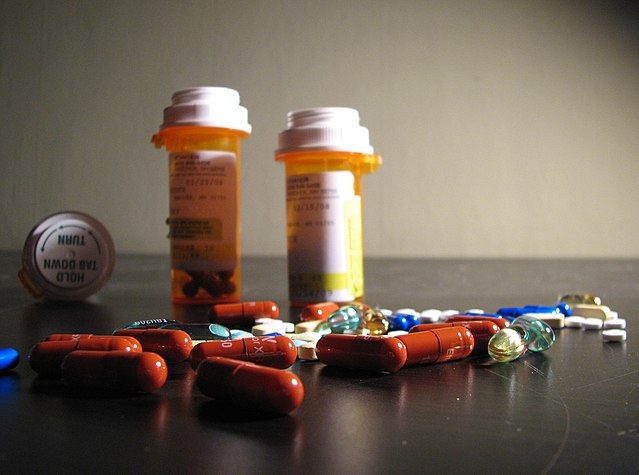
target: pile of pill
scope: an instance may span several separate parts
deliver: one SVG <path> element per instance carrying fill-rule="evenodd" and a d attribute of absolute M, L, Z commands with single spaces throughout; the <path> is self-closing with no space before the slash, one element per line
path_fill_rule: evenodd
<path fill-rule="evenodd" d="M 566 327 L 602 331 L 604 341 L 626 341 L 625 321 L 596 297 L 572 294 L 561 297 L 555 306 L 526 305 L 521 307 L 504 307 L 491 314 L 477 308 L 465 311 L 428 309 L 420 312 L 410 308 L 394 310 L 376 309 L 359 302 L 342 305 L 330 302 L 312 304 L 302 308 L 298 324 L 281 320 L 277 303 L 267 301 L 212 305 L 208 314 L 209 323 L 183 323 L 162 318 L 137 321 L 116 329 L 112 335 L 75 334 L 52 334 L 32 348 L 28 359 L 31 366 L 41 377 L 62 379 L 73 388 L 127 392 L 153 392 L 164 386 L 170 365 L 187 361 L 196 372 L 195 385 L 202 393 L 220 400 L 263 411 L 285 414 L 295 410 L 304 398 L 303 382 L 288 369 L 298 360 L 319 362 L 348 369 L 393 373 L 405 367 L 463 359 L 470 356 L 489 357 L 498 362 L 512 361 L 529 351 L 536 352 L 548 350 L 555 340 L 554 330 Z M 18 364 L 18 356 L 14 349 L 0 350 L 0 371 L 10 370 Z"/>

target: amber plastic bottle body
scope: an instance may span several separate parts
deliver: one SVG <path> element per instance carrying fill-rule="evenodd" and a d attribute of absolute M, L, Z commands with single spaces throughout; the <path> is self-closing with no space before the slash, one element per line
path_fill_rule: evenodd
<path fill-rule="evenodd" d="M 169 169 L 170 209 L 168 221 L 171 252 L 171 295 L 173 303 L 203 303 L 236 302 L 240 300 L 241 282 L 240 247 L 240 140 L 250 134 L 240 130 L 199 126 L 179 126 L 162 129 L 153 139 L 157 147 L 164 145 L 169 153 Z"/>
<path fill-rule="evenodd" d="M 302 151 L 275 155 L 276 159 L 285 163 L 287 186 L 287 237 L 289 294 L 290 304 L 294 306 L 305 306 L 311 303 L 330 301 L 341 303 L 362 299 L 364 294 L 362 212 L 362 176 L 377 170 L 381 163 L 379 155 L 339 151 Z"/>

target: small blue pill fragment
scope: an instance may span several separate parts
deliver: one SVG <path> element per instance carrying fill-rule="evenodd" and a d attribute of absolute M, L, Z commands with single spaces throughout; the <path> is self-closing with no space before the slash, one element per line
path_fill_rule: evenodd
<path fill-rule="evenodd" d="M 18 365 L 19 361 L 19 352 L 12 348 L 2 348 L 0 351 L 0 373 L 12 370 L 14 368 Z"/>

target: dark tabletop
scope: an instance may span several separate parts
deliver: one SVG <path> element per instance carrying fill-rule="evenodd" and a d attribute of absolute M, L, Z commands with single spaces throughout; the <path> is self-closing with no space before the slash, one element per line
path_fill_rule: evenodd
<path fill-rule="evenodd" d="M 603 343 L 600 332 L 569 329 L 559 330 L 556 344 L 544 353 L 529 354 L 512 363 L 491 364 L 479 358 L 404 369 L 393 375 L 366 374 L 326 367 L 320 363 L 297 362 L 292 368 L 305 385 L 305 398 L 300 408 L 286 416 L 270 416 L 233 408 L 206 397 L 193 387 L 194 373 L 187 364 L 170 365 L 168 382 L 156 393 L 136 395 L 83 395 L 69 390 L 61 381 L 38 379 L 26 360 L 30 348 L 47 334 L 67 332 L 110 333 L 122 323 L 161 316 L 187 322 L 206 322 L 206 307 L 173 307 L 169 301 L 167 256 L 119 255 L 113 276 L 104 290 L 84 303 L 55 303 L 34 301 L 16 282 L 20 254 L 0 251 L 0 346 L 19 349 L 22 363 L 13 371 L 0 377 L 0 473 L 331 473 L 639 473 L 639 325 L 635 317 L 639 304 L 639 260 L 470 260 L 370 259 L 366 261 L 366 303 L 386 308 L 495 309 L 504 306 L 551 305 L 561 293 L 593 292 L 629 323 L 626 343 Z M 243 300 L 273 300 L 280 305 L 283 319 L 295 321 L 297 312 L 287 307 L 285 258 L 245 258 L 243 264 Z"/>

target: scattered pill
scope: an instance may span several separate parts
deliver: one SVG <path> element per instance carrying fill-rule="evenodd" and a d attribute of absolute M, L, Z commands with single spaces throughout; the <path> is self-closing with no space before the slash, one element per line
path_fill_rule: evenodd
<path fill-rule="evenodd" d="M 295 324 L 294 331 L 296 333 L 301 333 L 312 332 L 316 330 L 318 326 L 322 323 L 322 320 L 309 320 L 303 321 Z"/>
<path fill-rule="evenodd" d="M 252 362 L 261 365 L 282 369 L 289 368 L 297 359 L 297 349 L 293 341 L 288 336 L 266 336 L 256 337 L 234 340 L 202 342 L 194 347 L 190 359 L 192 368 L 196 369 L 200 363 L 208 357 L 218 356 Z"/>
<path fill-rule="evenodd" d="M 136 338 L 142 345 L 143 351 L 156 353 L 168 361 L 177 362 L 185 361 L 189 356 L 193 347 L 193 343 L 191 337 L 185 332 L 181 330 L 151 329 L 127 329 L 125 330 L 117 330 L 113 335 L 124 336 L 130 336 Z"/>
<path fill-rule="evenodd" d="M 489 321 L 494 323 L 501 329 L 505 328 L 510 326 L 510 321 L 506 319 L 501 317 L 497 317 L 490 315 L 466 315 L 456 314 L 447 318 L 446 322 L 474 321 Z"/>
<path fill-rule="evenodd" d="M 627 338 L 627 334 L 625 330 L 621 329 L 610 329 L 602 331 L 602 335 L 603 341 L 608 342 L 616 342 L 625 341 Z"/>
<path fill-rule="evenodd" d="M 319 340 L 323 335 L 317 332 L 305 332 L 303 333 L 287 334 L 286 336 L 290 337 L 292 339 L 303 341 L 311 342 L 315 342 Z"/>
<path fill-rule="evenodd" d="M 316 352 L 316 343 L 314 342 L 311 343 L 307 342 L 297 347 L 298 353 L 298 358 L 302 360 L 308 360 L 312 361 L 318 359 Z"/>
<path fill-rule="evenodd" d="M 598 318 L 604 320 L 612 319 L 611 311 L 609 307 L 602 305 L 581 304 L 577 304 L 572 306 L 573 315 L 577 315 L 586 318 Z"/>
<path fill-rule="evenodd" d="M 474 341 L 474 348 L 471 354 L 476 355 L 483 355 L 487 354 L 488 343 L 491 337 L 501 329 L 495 323 L 488 320 L 474 320 L 470 321 L 449 322 L 429 324 L 421 324 L 411 328 L 410 333 L 433 330 L 441 328 L 460 327 L 465 327 L 472 333 Z"/>
<path fill-rule="evenodd" d="M 585 319 L 586 318 L 579 316 L 573 315 L 569 317 L 565 317 L 564 321 L 565 323 L 565 327 L 572 328 L 581 328 Z"/>
<path fill-rule="evenodd" d="M 339 309 L 339 305 L 335 303 L 331 302 L 323 302 L 319 303 L 313 304 L 307 306 L 303 308 L 300 314 L 300 321 L 306 321 L 321 320 L 326 321 L 330 315 Z"/>
<path fill-rule="evenodd" d="M 389 331 L 386 335 L 386 336 L 391 337 L 395 337 L 408 334 L 408 332 L 404 330 L 395 330 L 393 331 Z"/>
<path fill-rule="evenodd" d="M 249 302 L 213 305 L 209 311 L 208 316 L 210 322 L 217 323 L 228 326 L 233 326 L 248 327 L 254 325 L 256 318 L 265 317 L 277 319 L 279 316 L 279 307 L 275 302 L 269 301 L 259 301 L 255 302 Z"/>
<path fill-rule="evenodd" d="M 602 301 L 599 297 L 587 293 L 585 294 L 568 294 L 564 295 L 559 298 L 559 302 L 568 304 L 572 306 L 576 304 L 584 304 L 601 305 Z"/>
<path fill-rule="evenodd" d="M 170 330 L 179 330 L 183 331 L 189 335 L 193 341 L 223 340 L 231 338 L 231 334 L 229 329 L 222 325 L 214 323 L 186 323 L 174 322 L 161 325 L 157 329 Z"/>
<path fill-rule="evenodd" d="M 286 414 L 292 412 L 302 403 L 304 396 L 304 387 L 299 377 L 289 371 L 285 371 L 258 365 L 248 362 L 235 360 L 219 357 L 209 357 L 202 362 L 198 368 L 196 378 L 196 385 L 202 393 L 217 400 L 251 409 L 281 414 Z"/>
<path fill-rule="evenodd" d="M 12 370 L 18 365 L 19 361 L 19 352 L 12 348 L 0 348 L 0 373 Z"/>
<path fill-rule="evenodd" d="M 435 363 L 465 358 L 470 355 L 474 347 L 474 338 L 470 330 L 464 327 L 450 327 L 410 333 L 396 338 L 405 344 L 407 353 L 406 366 Z"/>
<path fill-rule="evenodd" d="M 105 337 L 93 336 L 94 337 L 74 340 L 61 340 L 43 341 L 35 345 L 31 350 L 28 357 L 29 364 L 36 373 L 43 377 L 53 378 L 57 378 L 61 377 L 61 368 L 64 358 L 70 353 L 77 350 L 94 351 L 112 351 L 141 352 L 142 348 L 137 341 L 129 337 L 121 336 L 107 336 Z M 136 342 L 132 343 L 132 339 Z"/>
<path fill-rule="evenodd" d="M 435 323 L 441 320 L 442 315 L 442 311 L 437 309 L 428 309 L 421 312 L 419 317 L 421 323 Z"/>
<path fill-rule="evenodd" d="M 361 307 L 353 305 L 348 305 L 339 308 L 339 309 L 330 315 L 327 321 L 332 333 L 340 334 L 341 333 L 359 328 L 362 315 Z"/>
<path fill-rule="evenodd" d="M 603 320 L 599 318 L 593 317 L 591 318 L 584 318 L 584 320 L 582 323 L 582 328 L 585 330 L 598 330 L 602 329 L 603 325 Z"/>
<path fill-rule="evenodd" d="M 373 335 L 383 335 L 387 333 L 390 325 L 389 318 L 380 311 L 370 308 L 363 313 L 362 317 L 362 321 L 365 328 Z"/>
<path fill-rule="evenodd" d="M 625 329 L 626 327 L 626 319 L 617 318 L 616 319 L 608 320 L 604 321 L 603 326 L 604 329 Z"/>
<path fill-rule="evenodd" d="M 251 328 L 251 333 L 255 336 L 263 336 L 275 333 L 283 334 L 286 333 L 285 329 L 283 324 L 267 323 L 263 323 L 255 325 Z"/>
<path fill-rule="evenodd" d="M 442 320 L 446 320 L 450 317 L 454 315 L 458 315 L 461 313 L 457 310 L 453 309 L 447 309 L 449 310 L 443 310 L 441 313 L 441 315 L 440 319 Z"/>
<path fill-rule="evenodd" d="M 567 317 L 562 313 L 531 313 L 529 314 L 524 314 L 543 321 L 547 324 L 554 329 L 559 329 L 564 328 L 565 324 L 565 320 Z"/>
<path fill-rule="evenodd" d="M 404 366 L 407 357 L 406 346 L 397 338 L 381 336 L 363 336 L 331 334 L 322 337 L 317 343 L 316 350 L 318 358 L 324 364 L 362 370 L 386 372 L 396 372 Z"/>
<path fill-rule="evenodd" d="M 168 372 L 166 363 L 162 357 L 154 353 L 148 352 L 100 351 L 86 351 L 80 350 L 69 353 L 64 359 L 62 365 L 62 377 L 71 387 L 94 390 L 109 390 L 127 392 L 152 392 L 162 387 L 167 378 Z"/>
<path fill-rule="evenodd" d="M 231 329 L 230 331 L 231 335 L 231 339 L 235 339 L 250 338 L 254 336 L 252 333 L 245 330 L 237 329 Z"/>

